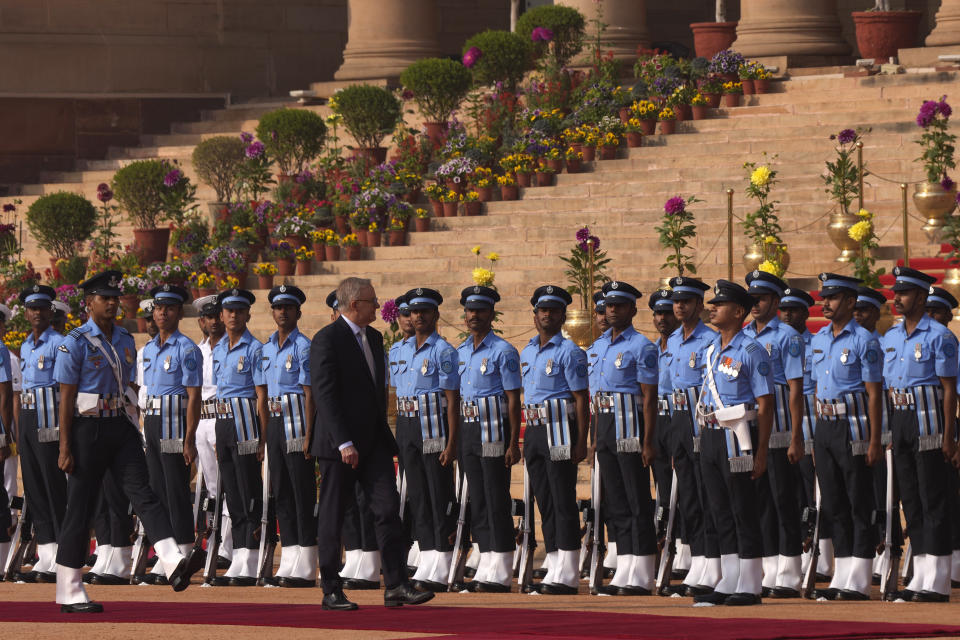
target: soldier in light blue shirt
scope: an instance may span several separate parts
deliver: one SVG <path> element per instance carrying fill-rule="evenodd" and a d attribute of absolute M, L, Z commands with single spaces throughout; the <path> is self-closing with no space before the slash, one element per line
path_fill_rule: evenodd
<path fill-rule="evenodd" d="M 267 399 L 261 364 L 262 344 L 246 329 L 255 295 L 239 288 L 220 292 L 217 298 L 226 332 L 212 352 L 217 392 L 216 448 L 222 489 L 225 494 L 231 520 L 233 551 L 232 562 L 225 575 L 213 579 L 216 586 L 254 586 L 257 580 L 259 543 L 255 535 L 260 525 L 262 509 L 262 480 L 259 462 L 263 459 L 265 443 L 260 427 L 267 422 Z"/>
<path fill-rule="evenodd" d="M 396 356 L 407 363 L 398 368 L 399 378 L 397 382 L 398 418 L 397 437 L 420 553 L 420 563 L 413 577 L 414 584 L 424 590 L 446 591 L 449 568 L 453 557 L 451 535 L 455 531 L 457 514 L 447 508 L 455 499 L 452 463 L 456 455 L 460 412 L 460 380 L 457 351 L 436 332 L 442 296 L 437 291 L 422 287 L 408 291 L 404 296 L 410 309 L 415 335 L 405 340 Z"/>
<path fill-rule="evenodd" d="M 953 312 L 958 306 L 958 302 L 954 296 L 942 287 L 931 286 L 929 290 L 926 305 L 926 312 L 930 317 L 944 326 L 948 326 L 953 319 Z"/>
<path fill-rule="evenodd" d="M 759 479 L 758 492 L 761 503 L 761 524 L 764 550 L 763 567 L 763 595 L 779 598 L 800 598 L 801 568 L 801 529 L 795 470 L 790 463 L 797 463 L 803 455 L 802 419 L 803 413 L 803 376 L 804 344 L 797 331 L 787 324 L 781 322 L 777 315 L 779 302 L 787 288 L 786 283 L 771 273 L 756 270 L 746 276 L 748 291 L 757 301 L 751 312 L 753 320 L 744 327 L 745 334 L 764 346 L 770 358 L 774 383 L 775 409 L 766 477 Z"/>
<path fill-rule="evenodd" d="M 609 595 L 651 595 L 653 586 L 656 548 L 656 533 L 653 521 L 653 503 L 649 491 L 650 475 L 647 467 L 654 462 L 659 352 L 652 342 L 633 328 L 632 321 L 637 312 L 636 302 L 642 293 L 626 282 L 612 281 L 604 285 L 606 316 L 610 327 L 593 345 L 598 357 L 594 367 L 599 368 L 599 379 L 595 405 L 597 409 L 597 458 L 605 492 L 603 507 L 609 512 L 611 537 L 617 542 L 617 570 L 610 584 L 600 587 L 600 592 Z"/>
<path fill-rule="evenodd" d="M 282 548 L 280 563 L 273 580 L 281 587 L 302 588 L 315 587 L 318 572 L 317 521 L 315 514 L 317 501 L 316 466 L 309 452 L 315 410 L 313 404 L 310 371 L 310 340 L 299 331 L 298 323 L 306 296 L 301 289 L 292 285 L 278 285 L 267 294 L 276 328 L 262 348 L 260 363 L 262 375 L 260 392 L 268 397 L 268 418 L 266 435 L 270 488 L 273 495 Z"/>
<path fill-rule="evenodd" d="M 476 591 L 505 593 L 510 591 L 515 546 L 510 489 L 510 469 L 520 458 L 519 440 L 521 411 L 519 355 L 515 347 L 493 333 L 494 307 L 501 297 L 493 288 L 472 285 L 462 291 L 460 301 L 464 308 L 465 322 L 470 335 L 458 348 L 460 383 L 461 413 L 460 462 L 468 481 L 472 533 L 478 545 L 480 558 L 472 585 Z"/>
<path fill-rule="evenodd" d="M 672 392 L 670 367 L 672 355 L 668 348 L 668 339 L 680 324 L 674 313 L 670 289 L 659 289 L 651 294 L 648 305 L 653 314 L 653 325 L 659 336 L 655 342 L 658 353 L 658 390 L 656 437 L 656 456 L 653 466 L 653 473 L 657 494 L 661 504 L 668 505 L 673 476 L 671 459 L 672 443 L 672 434 L 670 428 L 671 418 Z M 680 534 L 679 518 L 675 518 L 675 533 Z M 668 515 L 668 509 L 663 509 L 664 516 Z M 678 539 L 685 537 L 677 534 Z"/>
<path fill-rule="evenodd" d="M 893 286 L 895 310 L 904 317 L 903 322 L 891 328 L 883 338 L 884 377 L 891 402 L 890 422 L 894 463 L 898 477 L 905 519 L 914 554 L 914 577 L 900 598 L 920 602 L 948 602 L 950 597 L 952 548 L 949 499 L 950 475 L 956 475 L 950 464 L 956 450 L 954 434 L 957 399 L 958 341 L 946 327 L 926 315 L 928 289 L 935 281 L 934 277 L 906 267 L 895 267 L 896 282 Z"/>
<path fill-rule="evenodd" d="M 876 338 L 853 320 L 859 279 L 830 273 L 820 273 L 824 317 L 832 323 L 816 333 L 811 341 L 811 376 L 816 386 L 817 416 L 814 437 L 814 455 L 824 511 L 833 522 L 833 538 L 836 561 L 834 575 L 829 588 L 816 590 L 819 599 L 868 600 L 877 532 L 871 521 L 875 507 L 869 466 L 881 461 L 882 361 L 880 345 Z"/>
<path fill-rule="evenodd" d="M 192 340 L 180 333 L 178 327 L 183 314 L 183 306 L 188 294 L 182 287 L 163 283 L 150 292 L 153 299 L 153 317 L 159 333 L 143 347 L 143 378 L 146 389 L 146 409 L 144 419 L 147 465 L 151 487 L 168 508 L 176 542 L 185 555 L 189 554 L 193 544 L 195 527 L 190 488 L 190 466 L 197 457 L 196 430 L 199 423 L 203 364 L 201 354 Z M 161 572 L 155 571 L 137 579 L 154 584 L 166 584 L 166 578 Z"/>
<path fill-rule="evenodd" d="M 577 464 L 585 458 L 588 423 L 588 374 L 585 354 L 576 344 L 560 335 L 572 297 L 561 287 L 546 284 L 536 289 L 531 299 L 538 334 L 523 349 L 520 356 L 526 418 L 526 427 L 523 453 L 525 465 L 542 519 L 542 528 L 549 570 L 538 586 L 539 593 L 570 595 L 576 593 L 579 577 L 580 530 L 576 499 Z"/>
<path fill-rule="evenodd" d="M 721 578 L 713 592 L 695 597 L 696 602 L 734 606 L 754 605 L 761 603 L 761 556 L 763 551 L 756 480 L 762 477 L 765 470 L 774 409 L 772 369 L 767 351 L 741 329 L 745 318 L 756 301 L 742 286 L 720 279 L 714 287 L 714 296 L 710 301 L 710 321 L 720 332 L 704 354 L 705 365 L 704 380 L 696 409 L 696 416 L 701 425 L 701 472 L 718 536 L 721 558 Z"/>

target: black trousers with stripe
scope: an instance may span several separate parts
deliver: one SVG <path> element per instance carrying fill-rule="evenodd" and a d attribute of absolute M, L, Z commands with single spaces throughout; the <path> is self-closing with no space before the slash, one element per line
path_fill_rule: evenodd
<path fill-rule="evenodd" d="M 259 545 L 255 533 L 260 524 L 262 513 L 262 482 L 260 465 L 255 454 L 239 455 L 234 420 L 218 418 L 215 425 L 216 437 L 216 447 L 222 490 L 224 491 L 232 526 L 233 546 L 237 548 L 258 549 Z"/>
<path fill-rule="evenodd" d="M 677 474 L 678 490 L 677 508 L 683 523 L 684 542 L 690 545 L 692 555 L 716 558 L 720 553 L 716 526 L 713 521 L 712 513 L 708 505 L 708 496 L 701 469 L 701 453 L 694 452 L 693 427 L 690 411 L 674 411 L 670 426 L 673 467 Z"/>
<path fill-rule="evenodd" d="M 551 461 L 545 426 L 541 425 L 533 426 L 527 425 L 524 436 L 523 456 L 530 482 L 540 515 L 545 549 L 548 553 L 561 549 L 567 551 L 580 549 L 581 543 L 579 513 L 577 507 L 576 485 L 577 481 L 577 465 L 570 460 Z M 608 503 L 601 506 L 605 514 L 609 512 Z"/>
<path fill-rule="evenodd" d="M 156 493 L 164 507 L 170 515 L 170 520 L 174 530 L 174 538 L 178 544 L 188 544 L 194 541 L 194 518 L 190 487 L 190 467 L 186 465 L 182 453 L 164 453 L 161 449 L 161 438 L 162 418 L 158 415 L 145 415 L 144 420 L 144 432 L 146 444 L 145 454 L 151 489 Z"/>
<path fill-rule="evenodd" d="M 800 518 L 800 505 L 797 501 L 796 479 L 795 472 L 787 457 L 787 448 L 768 449 L 766 473 L 756 481 L 761 507 L 761 525 L 763 533 L 764 556 L 800 556 L 802 549 Z"/>
<path fill-rule="evenodd" d="M 670 415 L 658 415 L 656 429 L 656 457 L 651 467 L 657 495 L 665 514 L 669 504 L 669 499 L 672 483 L 672 470 L 671 457 L 672 447 L 670 426 L 672 421 Z M 676 517 L 674 534 L 685 540 L 682 529 L 682 517 Z"/>
<path fill-rule="evenodd" d="M 66 509 L 67 477 L 58 467 L 59 449 L 58 441 L 39 443 L 37 425 L 37 412 L 33 410 L 21 409 L 19 420 L 19 452 L 24 491 L 39 544 L 55 543 Z"/>
<path fill-rule="evenodd" d="M 270 417 L 266 436 L 269 459 L 270 488 L 274 501 L 281 542 L 282 546 L 315 546 L 317 542 L 317 518 L 315 514 L 317 499 L 316 463 L 314 459 L 305 459 L 302 451 L 286 453 L 286 441 L 282 417 Z"/>
<path fill-rule="evenodd" d="M 414 535 L 421 551 L 434 550 L 444 552 L 453 550 L 453 543 L 450 539 L 456 528 L 457 514 L 452 507 L 455 500 L 454 491 L 453 465 L 444 466 L 439 463 L 439 453 L 424 454 L 422 450 L 422 438 L 419 418 L 399 416 L 397 424 L 397 441 L 407 480 L 407 492 L 414 523 Z"/>
<path fill-rule="evenodd" d="M 721 555 L 737 554 L 743 559 L 762 557 L 763 550 L 756 483 L 750 477 L 750 472 L 731 473 L 726 444 L 726 429 L 706 428 L 701 431 L 701 452 L 700 456 L 702 479 L 707 493 L 707 503 L 717 530 L 719 551 Z M 751 428 L 752 440 L 756 441 L 758 430 Z"/>
<path fill-rule="evenodd" d="M 470 528 L 481 552 L 511 552 L 515 549 L 514 528 L 510 490 L 510 469 L 505 465 L 504 456 L 482 457 L 482 450 L 480 421 L 460 421 L 460 464 L 467 478 L 470 507 Z M 510 426 L 504 417 L 503 434 L 510 434 Z"/>

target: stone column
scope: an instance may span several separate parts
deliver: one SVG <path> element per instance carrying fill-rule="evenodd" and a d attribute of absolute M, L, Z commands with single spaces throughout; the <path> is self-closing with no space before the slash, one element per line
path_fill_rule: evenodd
<path fill-rule="evenodd" d="M 612 51 L 617 59 L 635 59 L 638 45 L 649 46 L 650 42 L 647 26 L 646 0 L 573 0 L 555 0 L 555 4 L 561 4 L 578 9 L 584 16 L 587 22 L 586 27 L 587 37 L 589 41 L 595 32 L 595 24 L 589 21 L 596 19 L 598 5 L 602 10 L 602 22 L 608 25 L 603 37 L 603 47 L 605 51 Z"/>
<path fill-rule="evenodd" d="M 437 35 L 439 28 L 439 11 L 436 0 L 348 0 L 348 31 L 343 63 L 335 74 L 335 80 L 365 80 L 395 78 L 411 63 L 419 59 L 440 55 Z"/>
<path fill-rule="evenodd" d="M 812 57 L 845 56 L 851 54 L 851 48 L 841 35 L 841 27 L 837 13 L 837 0 L 741 0 L 741 15 L 737 29 L 737 38 L 732 48 L 747 57 L 797 56 Z"/>
<path fill-rule="evenodd" d="M 936 14 L 936 25 L 925 41 L 925 46 L 947 46 L 960 44 L 960 0 L 942 0 L 940 7 Z"/>

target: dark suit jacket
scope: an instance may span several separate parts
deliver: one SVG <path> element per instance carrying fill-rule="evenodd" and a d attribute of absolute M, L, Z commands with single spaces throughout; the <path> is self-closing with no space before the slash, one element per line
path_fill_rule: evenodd
<path fill-rule="evenodd" d="M 316 333 L 312 341 L 310 361 L 313 396 L 317 407 L 311 453 L 320 458 L 340 460 L 339 445 L 351 441 L 358 450 L 361 462 L 376 447 L 386 447 L 390 456 L 398 454 L 396 441 L 388 425 L 386 414 L 387 393 L 385 378 L 385 361 L 382 334 L 371 327 L 365 329 L 374 360 L 376 376 L 372 378 L 360 345 L 346 321 L 341 317 Z"/>

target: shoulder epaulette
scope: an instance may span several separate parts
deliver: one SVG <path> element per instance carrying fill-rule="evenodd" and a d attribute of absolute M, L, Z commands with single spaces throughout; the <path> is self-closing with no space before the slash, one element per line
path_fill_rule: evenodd
<path fill-rule="evenodd" d="M 82 339 L 84 334 L 90 331 L 90 326 L 82 325 L 73 329 L 68 333 L 68 337 L 75 339 Z"/>
<path fill-rule="evenodd" d="M 749 342 L 745 344 L 745 349 L 748 353 L 752 353 L 760 349 L 760 346 L 755 342 Z"/>

